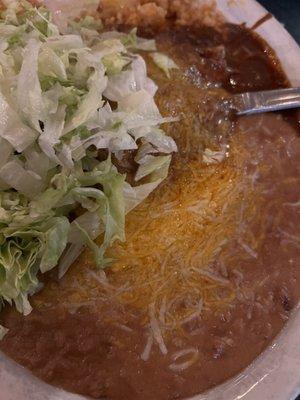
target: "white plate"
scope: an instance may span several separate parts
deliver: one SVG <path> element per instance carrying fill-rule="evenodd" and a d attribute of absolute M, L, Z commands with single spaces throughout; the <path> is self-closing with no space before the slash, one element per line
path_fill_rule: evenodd
<path fill-rule="evenodd" d="M 300 307 L 294 313 L 286 327 L 276 340 L 258 359 L 239 375 L 233 379 L 202 395 L 196 396 L 193 400 L 291 400 L 300 392 Z M 35 378 L 27 371 L 0 353 L 0 400 L 84 400 L 81 396 L 74 395 L 48 385 Z M 270 45 L 276 52 L 289 79 L 294 86 L 300 86 L 300 48 L 290 35 L 276 19 L 272 18 L 261 25 L 257 31 Z M 218 7 L 229 22 L 240 23 L 245 22 L 250 27 L 266 14 L 266 10 L 254 0 L 217 0 Z"/>

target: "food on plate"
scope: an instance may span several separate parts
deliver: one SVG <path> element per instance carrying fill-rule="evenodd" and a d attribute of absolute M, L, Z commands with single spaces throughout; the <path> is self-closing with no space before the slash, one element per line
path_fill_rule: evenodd
<path fill-rule="evenodd" d="M 166 177 L 171 158 L 171 153 L 177 150 L 174 140 L 166 135 L 159 125 L 176 119 L 162 117 L 153 99 L 157 89 L 155 84 L 146 74 L 146 66 L 142 57 L 129 50 L 156 50 L 154 41 L 137 38 L 134 29 L 128 34 L 105 32 L 100 36 L 96 30 L 100 23 L 89 16 L 80 22 L 73 22 L 69 28 L 70 34 L 59 35 L 58 27 L 50 21 L 50 12 L 44 8 L 37 9 L 24 2 L 19 8 L 14 6 L 5 11 L 1 29 L 2 33 L 1 120 L 1 263 L 3 276 L 0 294 L 3 302 L 14 303 L 18 311 L 26 315 L 32 310 L 27 297 L 39 289 L 38 272 L 45 273 L 58 265 L 60 277 L 64 275 L 72 262 L 77 258 L 83 246 L 88 245 L 94 253 L 96 264 L 103 269 L 109 261 L 104 258 L 105 249 L 116 239 L 125 240 L 125 214 L 142 201 Z M 153 56 L 161 58 L 160 65 L 168 73 L 176 64 L 167 65 L 168 57 L 154 52 Z M 101 246 L 97 246 L 93 240 L 104 231 L 104 235 Z M 126 171 L 126 160 L 131 157 L 131 171 Z"/>
<path fill-rule="evenodd" d="M 225 100 L 233 93 L 285 87 L 289 84 L 273 51 L 249 28 L 226 23 L 212 5 L 198 8 L 195 2 L 182 1 L 128 2 L 103 0 L 70 6 L 70 2 L 45 1 L 45 5 L 35 8 L 26 2 L 8 3 L 2 12 L 0 65 L 1 111 L 2 115 L 0 127 L 1 265 L 0 293 L 3 304 L 0 349 L 47 382 L 70 391 L 96 398 L 153 400 L 183 398 L 200 393 L 232 377 L 252 362 L 279 332 L 299 300 L 300 274 L 299 267 L 299 169 L 300 143 L 298 118 L 290 112 L 233 118 Z"/>

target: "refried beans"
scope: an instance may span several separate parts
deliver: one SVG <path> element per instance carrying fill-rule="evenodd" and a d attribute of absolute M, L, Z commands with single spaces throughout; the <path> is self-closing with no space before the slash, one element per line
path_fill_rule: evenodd
<path fill-rule="evenodd" d="M 160 11 L 164 25 L 142 26 L 140 36 L 155 37 L 159 51 L 169 55 L 179 67 L 168 79 L 147 54 L 143 54 L 147 62 L 149 75 L 159 86 L 156 100 L 162 114 L 179 116 L 180 120 L 164 128 L 177 142 L 178 152 L 173 158 L 170 175 L 151 196 L 127 216 L 126 243 L 116 242 L 109 250 L 109 256 L 116 261 L 105 273 L 96 269 L 89 252 L 85 252 L 60 281 L 53 271 L 46 276 L 44 289 L 32 298 L 33 312 L 26 318 L 7 306 L 1 314 L 1 322 L 10 330 L 0 344 L 1 350 L 45 381 L 70 391 L 98 399 L 133 400 L 175 400 L 198 394 L 232 377 L 252 362 L 270 343 L 281 329 L 299 300 L 300 286 L 300 165 L 300 133 L 297 115 L 292 112 L 274 113 L 232 119 L 221 101 L 232 93 L 280 88 L 289 86 L 273 51 L 253 32 L 245 27 L 218 22 L 217 28 L 203 24 L 188 26 L 178 6 L 186 7 L 186 2 L 160 1 L 139 5 L 145 9 Z M 109 24 L 141 24 L 141 9 L 132 19 L 118 20 L 104 2 L 101 16 L 106 15 Z M 217 152 L 218 162 L 202 156 L 210 150 Z"/>

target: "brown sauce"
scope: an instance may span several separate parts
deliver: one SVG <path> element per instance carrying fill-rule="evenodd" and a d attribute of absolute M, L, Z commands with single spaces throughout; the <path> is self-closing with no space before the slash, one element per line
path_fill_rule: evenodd
<path fill-rule="evenodd" d="M 218 107 L 219 100 L 230 93 L 285 87 L 288 83 L 273 53 L 254 33 L 242 26 L 224 25 L 222 31 L 204 27 L 198 29 L 178 28 L 157 34 L 158 48 L 172 57 L 180 67 L 169 80 L 147 59 L 150 76 L 159 84 L 157 100 L 161 113 L 180 115 L 181 121 L 165 128 L 178 144 L 179 152 L 174 157 L 170 176 L 147 200 L 128 216 L 127 243 L 113 245 L 110 253 L 117 261 L 105 277 L 94 270 L 88 254 L 84 254 L 64 278 L 59 282 L 52 273 L 43 291 L 32 298 L 34 311 L 26 318 L 9 308 L 4 310 L 0 321 L 11 330 L 0 344 L 0 349 L 45 381 L 74 392 L 100 399 L 162 400 L 181 399 L 203 392 L 240 372 L 260 354 L 278 333 L 299 300 L 300 286 L 300 247 L 299 236 L 300 218 L 299 129 L 288 114 L 272 114 L 241 118 L 232 124 Z M 149 357 L 145 356 L 153 313 L 157 322 L 166 326 L 163 332 L 167 353 L 163 354 L 154 337 Z M 206 166 L 202 160 L 202 153 L 207 148 L 215 149 L 228 145 L 229 156 L 220 163 Z M 187 264 L 183 265 L 183 258 L 189 251 L 191 255 Z M 203 269 L 212 272 L 213 277 L 201 274 Z M 163 314 L 163 308 L 169 307 L 168 313 Z"/>

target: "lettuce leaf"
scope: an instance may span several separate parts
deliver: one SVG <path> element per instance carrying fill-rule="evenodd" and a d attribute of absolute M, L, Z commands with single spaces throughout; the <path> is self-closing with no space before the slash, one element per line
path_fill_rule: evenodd
<path fill-rule="evenodd" d="M 40 193 L 43 187 L 43 182 L 40 176 L 36 174 L 31 171 L 25 169 L 25 168 L 21 163 L 16 160 L 12 160 L 7 163 L 1 168 L 0 173 L 0 177 L 9 187 L 14 189 L 28 197 L 28 198 L 32 198 L 39 193 Z"/>
<path fill-rule="evenodd" d="M 38 225 L 34 224 L 20 230 L 10 227 L 2 229 L 1 234 L 3 238 L 0 248 L 0 276 L 5 277 L 0 280 L 0 293 L 3 299 L 10 303 L 14 302 L 18 310 L 26 315 L 31 311 L 28 301 L 28 295 L 34 293 L 39 287 L 37 276 L 38 271 L 44 272 L 56 266 L 61 255 L 66 245 L 66 235 L 68 234 L 69 222 L 66 217 L 55 217 L 45 221 Z"/>
<path fill-rule="evenodd" d="M 203 161 L 204 163 L 209 165 L 212 164 L 216 164 L 222 162 L 226 157 L 226 147 L 222 147 L 220 150 L 216 151 L 206 148 L 203 153 Z"/>
<path fill-rule="evenodd" d="M 63 217 L 55 217 L 51 222 L 53 225 L 45 232 L 43 240 L 44 240 L 44 248 L 39 268 L 42 273 L 46 272 L 54 268 L 58 263 L 60 257 L 67 244 L 70 224 L 67 218 Z"/>
<path fill-rule="evenodd" d="M 67 124 L 64 130 L 64 134 L 69 132 L 73 130 L 87 122 L 87 120 L 94 116 L 98 108 L 100 108 L 104 103 L 102 99 L 102 95 L 103 91 L 106 86 L 107 82 L 107 78 L 104 74 L 104 70 L 99 70 L 95 71 L 93 75 L 89 78 L 87 84 L 89 91 L 85 96 L 82 101 L 77 110 L 74 114 L 71 119 Z"/>
<path fill-rule="evenodd" d="M 8 331 L 8 329 L 0 325 L 0 340 L 2 340 L 7 333 Z"/>
<path fill-rule="evenodd" d="M 170 165 L 171 157 L 169 156 L 154 156 L 149 154 L 139 161 L 139 166 L 135 176 L 135 180 L 138 181 L 146 176 L 151 174 L 162 168 L 166 165 Z"/>
<path fill-rule="evenodd" d="M 44 120 L 45 113 L 41 88 L 38 75 L 38 57 L 41 44 L 36 39 L 30 39 L 24 51 L 24 56 L 22 66 L 18 77 L 17 94 L 17 99 L 20 112 L 24 118 L 32 127 L 38 131 L 41 131 L 39 122 Z"/>
<path fill-rule="evenodd" d="M 177 69 L 179 68 L 177 64 L 169 57 L 166 55 L 162 53 L 156 52 L 152 53 L 150 55 L 154 62 L 159 68 L 163 70 L 167 77 L 170 78 L 170 70 L 173 69 Z"/>
<path fill-rule="evenodd" d="M 0 90 L 0 137 L 7 140 L 13 147 L 16 151 L 21 152 L 31 145 L 35 141 L 37 137 L 37 133 L 29 127 L 24 124 L 19 116 L 15 110 L 10 106 L 8 102 Z"/>

